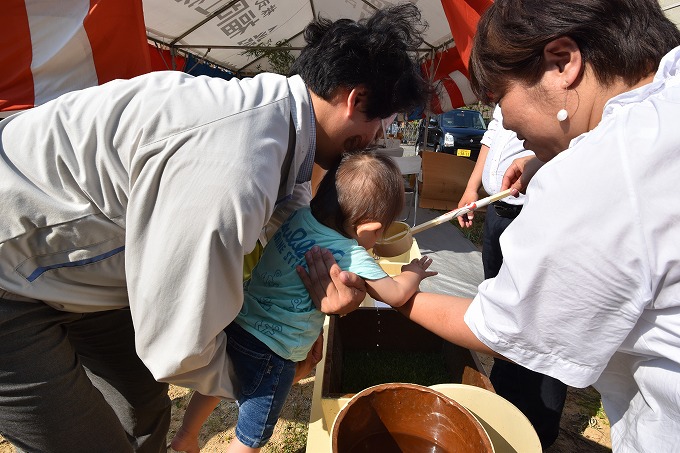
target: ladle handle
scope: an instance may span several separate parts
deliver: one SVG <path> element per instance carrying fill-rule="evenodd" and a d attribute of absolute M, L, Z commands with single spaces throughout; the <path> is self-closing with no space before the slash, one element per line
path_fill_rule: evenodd
<path fill-rule="evenodd" d="M 512 189 L 508 189 L 498 193 L 469 204 L 463 207 L 448 212 L 427 222 L 425 222 L 412 228 L 411 233 L 412 235 L 423 231 L 443 223 L 477 209 L 499 200 L 508 196 L 511 194 Z"/>

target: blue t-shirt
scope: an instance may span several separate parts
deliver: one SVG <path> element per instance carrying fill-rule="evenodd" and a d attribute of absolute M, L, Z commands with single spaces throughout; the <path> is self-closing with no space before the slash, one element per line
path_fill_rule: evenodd
<path fill-rule="evenodd" d="M 244 283 L 244 304 L 235 322 L 262 341 L 275 353 L 282 357 L 296 362 L 304 359 L 319 334 L 326 316 L 316 308 L 295 269 L 298 264 L 307 269 L 304 254 L 314 245 L 330 250 L 341 268 L 355 273 L 365 279 L 377 280 L 388 276 L 363 247 L 359 246 L 356 240 L 347 238 L 318 222 L 312 215 L 309 206 L 294 212 L 280 228 L 265 248 L 262 257 L 252 272 L 251 278 Z"/>

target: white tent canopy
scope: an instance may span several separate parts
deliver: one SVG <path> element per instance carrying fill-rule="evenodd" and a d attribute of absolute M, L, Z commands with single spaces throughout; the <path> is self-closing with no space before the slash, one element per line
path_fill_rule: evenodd
<path fill-rule="evenodd" d="M 676 26 L 680 27 L 680 1 L 674 0 L 658 0 L 665 14 Z"/>
<path fill-rule="evenodd" d="M 246 56 L 242 52 L 254 46 L 273 47 L 279 42 L 285 42 L 292 47 L 291 55 L 297 56 L 299 48 L 305 45 L 301 34 L 305 26 L 318 14 L 332 20 L 343 18 L 357 19 L 368 16 L 377 8 L 399 3 L 403 0 L 143 0 L 143 6 L 148 40 L 181 53 L 190 53 L 240 75 L 248 75 L 270 69 L 267 59 Z M 440 0 L 412 0 L 421 10 L 429 26 L 425 36 L 425 44 L 419 57 L 428 57 L 428 50 L 444 50 L 453 46 L 453 40 Z M 680 25 L 680 0 L 658 0 L 666 14 L 676 25 Z"/>
<path fill-rule="evenodd" d="M 302 34 L 306 25 L 317 15 L 333 20 L 341 18 L 359 19 L 371 15 L 376 8 L 401 3 L 395 0 L 194 0 L 143 0 L 144 13 L 147 35 L 150 41 L 180 53 L 187 52 L 240 75 L 248 75 L 270 69 L 267 59 L 244 55 L 244 51 L 255 46 L 274 47 L 277 43 L 284 42 L 292 47 L 291 53 L 295 58 L 305 43 Z M 453 46 L 450 29 L 440 0 L 414 0 L 429 25 L 420 57 L 428 56 L 431 50 L 443 50 Z"/>

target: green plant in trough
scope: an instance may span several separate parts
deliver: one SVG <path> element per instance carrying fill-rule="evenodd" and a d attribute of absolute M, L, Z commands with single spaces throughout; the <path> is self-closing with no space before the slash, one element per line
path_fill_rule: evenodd
<path fill-rule="evenodd" d="M 379 350 L 355 351 L 346 351 L 343 356 L 342 379 L 341 391 L 345 393 L 356 393 L 366 388 L 383 383 L 396 382 L 412 383 L 427 386 L 443 383 L 450 382 L 451 378 L 445 366 L 444 355 L 440 352 L 416 352 L 388 351 L 377 349 Z"/>

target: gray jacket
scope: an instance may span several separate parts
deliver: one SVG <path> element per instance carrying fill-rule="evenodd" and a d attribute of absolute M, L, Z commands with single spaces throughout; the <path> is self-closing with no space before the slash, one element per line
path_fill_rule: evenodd
<path fill-rule="evenodd" d="M 193 388 L 205 394 L 233 397 L 223 329 L 237 314 L 242 304 L 242 264 L 244 254 L 253 249 L 262 229 L 271 217 L 277 199 L 293 192 L 297 171 L 310 149 L 313 120 L 308 92 L 301 78 L 266 74 L 250 79 L 228 81 L 173 72 L 156 72 L 125 81 L 119 80 L 66 95 L 37 108 L 10 117 L 0 123 L 0 195 L 4 209 L 0 221 L 0 289 L 45 302 L 59 310 L 88 312 L 130 307 L 135 327 L 138 353 L 157 379 Z M 281 171 L 288 150 L 290 117 L 296 130 L 295 147 L 289 171 Z"/>

